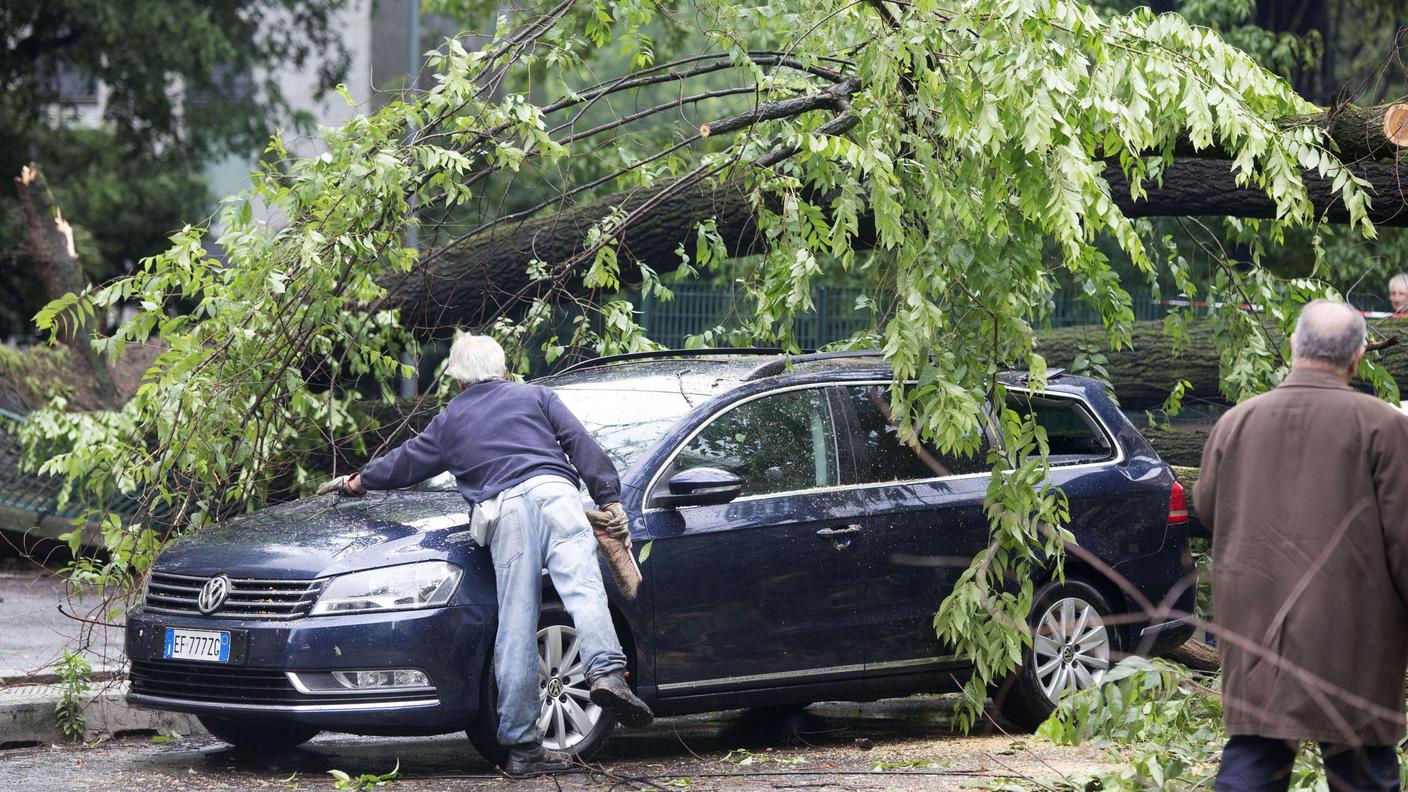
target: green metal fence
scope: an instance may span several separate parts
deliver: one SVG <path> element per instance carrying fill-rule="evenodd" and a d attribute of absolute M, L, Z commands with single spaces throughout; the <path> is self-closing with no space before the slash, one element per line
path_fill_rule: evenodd
<path fill-rule="evenodd" d="M 687 336 L 698 334 L 715 327 L 736 328 L 742 324 L 741 317 L 751 309 L 744 293 L 733 288 L 691 284 L 673 289 L 674 298 L 665 302 L 651 295 L 637 301 L 641 323 L 651 339 L 669 347 L 682 347 Z M 857 298 L 866 292 L 859 289 L 822 286 L 812 292 L 814 310 L 798 318 L 796 329 L 799 344 L 806 348 L 815 348 L 850 336 L 868 325 L 870 317 L 854 308 Z"/>
<path fill-rule="evenodd" d="M 76 515 L 62 513 L 57 508 L 57 498 L 62 483 L 56 478 L 21 472 L 20 465 L 21 446 L 17 432 L 18 424 L 24 420 L 23 416 L 0 408 L 0 505 L 9 506 L 29 512 L 59 515 L 69 517 Z"/>
<path fill-rule="evenodd" d="M 1064 327 L 1082 325 L 1101 324 L 1100 314 L 1090 304 L 1067 292 L 1058 292 L 1055 297 L 1051 321 L 1052 327 Z M 1161 320 L 1170 312 L 1171 307 L 1155 301 L 1150 289 L 1130 290 L 1131 306 L 1136 321 Z"/>
<path fill-rule="evenodd" d="M 25 420 L 25 416 L 0 408 L 0 530 L 25 531 L 45 523 L 45 536 L 56 538 L 54 526 L 60 526 L 63 531 L 72 529 L 71 521 L 81 516 L 78 509 L 71 503 L 60 509 L 58 498 L 63 484 L 59 478 L 22 471 L 20 466 L 21 446 L 18 435 L 18 426 Z M 139 510 L 138 500 L 122 496 L 111 505 L 110 511 L 129 522 Z M 152 520 L 164 519 L 171 509 L 164 507 L 155 508 Z"/>
<path fill-rule="evenodd" d="M 635 299 L 642 325 L 651 339 L 670 347 L 682 347 L 687 336 L 701 333 L 715 327 L 736 328 L 742 324 L 741 318 L 751 307 L 742 292 L 731 287 L 691 284 L 673 288 L 674 298 L 665 302 L 652 296 Z M 855 309 L 856 300 L 866 291 L 857 288 L 822 286 L 812 291 L 814 310 L 799 317 L 796 329 L 799 343 L 803 348 L 815 348 L 846 338 L 868 326 L 870 319 L 868 313 Z M 1099 312 L 1073 294 L 1059 293 L 1054 300 L 1052 326 L 1057 327 L 1100 323 Z M 1149 289 L 1130 292 L 1136 320 L 1160 320 L 1168 314 L 1169 307 L 1155 302 Z"/>

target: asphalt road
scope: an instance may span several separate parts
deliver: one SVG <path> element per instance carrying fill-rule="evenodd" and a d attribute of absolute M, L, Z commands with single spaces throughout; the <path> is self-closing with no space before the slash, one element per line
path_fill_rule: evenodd
<path fill-rule="evenodd" d="M 326 734 L 282 757 L 246 757 L 205 736 L 155 742 L 152 735 L 131 735 L 88 746 L 48 746 L 0 751 L 0 785 L 15 792 L 150 790 L 330 789 L 334 780 L 326 772 L 335 768 L 353 775 L 386 773 L 399 763 L 402 775 L 391 790 L 462 790 L 514 786 L 525 790 L 594 789 L 695 789 L 699 790 L 898 789 L 948 790 L 986 788 L 1000 778 L 1052 778 L 1091 771 L 1099 767 L 1103 755 L 1093 748 L 1062 748 L 1031 738 L 1000 735 L 958 737 L 947 728 L 951 699 L 915 698 L 863 704 L 818 704 L 798 713 L 735 712 L 661 719 L 646 730 L 617 732 L 590 772 L 509 783 L 475 753 L 463 735 L 422 738 L 367 738 Z"/>
<path fill-rule="evenodd" d="M 61 658 L 64 650 L 83 644 L 84 652 L 95 672 L 117 667 L 121 663 L 122 643 L 121 629 L 111 627 L 96 627 L 65 615 L 65 612 L 91 618 L 102 616 L 92 611 L 102 601 L 95 590 L 84 597 L 72 597 L 64 582 L 56 576 L 47 573 L 33 562 L 0 552 L 0 680 L 21 678 L 31 674 L 45 674 Z"/>

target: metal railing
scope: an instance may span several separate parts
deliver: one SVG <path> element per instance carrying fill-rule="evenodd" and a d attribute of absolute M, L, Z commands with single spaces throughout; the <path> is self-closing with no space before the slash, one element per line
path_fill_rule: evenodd
<path fill-rule="evenodd" d="M 71 501 L 60 508 L 59 498 L 64 483 L 58 477 L 29 472 L 21 468 L 22 449 L 17 429 L 27 418 L 23 415 L 0 408 L 0 506 L 32 515 L 36 524 L 43 518 L 71 521 L 82 516 L 77 504 Z M 139 503 L 131 498 L 121 497 L 112 504 L 109 511 L 121 517 L 125 523 L 139 511 Z M 31 525 L 9 525 L 0 523 L 0 529 L 27 530 Z M 158 508 L 154 516 L 159 517 L 168 512 L 170 508 Z"/>
<path fill-rule="evenodd" d="M 752 308 L 741 291 L 727 285 L 688 284 L 673 288 L 673 299 L 665 301 L 651 295 L 634 298 L 640 322 L 651 339 L 671 348 L 683 347 L 687 337 L 720 326 L 727 328 L 741 326 L 740 318 Z M 866 290 L 850 287 L 820 286 L 812 291 L 813 310 L 797 317 L 796 330 L 799 347 L 818 348 L 846 338 L 870 325 L 871 315 L 855 308 L 858 297 L 867 294 Z M 1101 323 L 1099 312 L 1074 294 L 1061 292 L 1054 299 L 1051 323 L 1054 328 Z M 1162 320 L 1169 312 L 1171 307 L 1155 302 L 1149 289 L 1130 291 L 1135 320 Z"/>
<path fill-rule="evenodd" d="M 20 468 L 21 446 L 16 429 L 24 420 L 24 416 L 0 408 L 0 504 L 29 512 L 72 518 L 78 514 L 58 509 L 58 496 L 63 483 L 57 478 L 24 472 Z"/>

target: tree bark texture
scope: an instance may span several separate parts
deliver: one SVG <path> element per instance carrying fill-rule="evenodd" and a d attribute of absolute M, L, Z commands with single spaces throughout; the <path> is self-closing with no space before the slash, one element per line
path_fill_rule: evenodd
<path fill-rule="evenodd" d="M 1216 648 L 1204 643 L 1196 638 L 1192 638 L 1182 645 L 1170 652 L 1166 658 L 1180 663 L 1193 670 L 1208 672 L 1215 672 L 1220 670 L 1220 660 Z"/>
<path fill-rule="evenodd" d="M 1163 323 L 1158 320 L 1133 323 L 1130 348 L 1108 352 L 1108 336 L 1102 325 L 1087 325 L 1055 329 L 1038 337 L 1036 348 L 1050 366 L 1070 369 L 1078 355 L 1080 346 L 1093 347 L 1106 356 L 1109 379 L 1122 410 L 1140 411 L 1159 408 L 1181 379 L 1194 383 L 1185 395 L 1190 400 L 1206 400 L 1226 404 L 1219 390 L 1219 361 L 1210 326 L 1207 322 L 1189 322 L 1187 343 L 1180 353 L 1175 352 L 1173 341 L 1163 331 Z"/>
<path fill-rule="evenodd" d="M 86 281 L 74 248 L 71 228 L 63 219 L 37 163 L 30 163 L 15 180 L 24 217 L 28 247 L 50 299 L 58 299 L 68 293 L 80 294 L 86 288 Z M 101 355 L 93 347 L 91 333 L 81 317 L 70 314 L 60 317 L 61 327 L 58 337 L 82 356 L 90 369 L 98 398 L 104 407 L 117 407 L 117 395 L 111 374 Z"/>
<path fill-rule="evenodd" d="M 691 247 L 700 223 L 712 219 L 731 256 L 743 256 L 761 249 L 752 207 L 740 182 L 698 183 L 675 191 L 673 181 L 614 195 L 548 215 L 490 229 L 431 256 L 407 276 L 390 286 L 389 304 L 401 310 L 402 324 L 429 335 L 443 335 L 454 326 L 477 326 L 503 312 L 549 292 L 553 283 L 529 279 L 528 264 L 535 259 L 553 266 L 583 252 L 588 231 L 616 208 L 628 213 L 666 192 L 671 192 L 644 220 L 625 229 L 617 253 L 627 276 L 630 262 L 640 262 L 665 273 L 678 267 L 677 246 Z M 578 273 L 570 273 L 568 288 L 576 293 L 586 293 Z"/>
<path fill-rule="evenodd" d="M 589 228 L 616 211 L 630 212 L 663 195 L 663 201 L 626 229 L 618 253 L 624 277 L 630 277 L 632 263 L 643 263 L 661 274 L 679 266 L 678 246 L 692 247 L 698 224 L 713 218 L 731 256 L 749 255 L 762 249 L 753 212 L 740 178 L 697 183 L 677 188 L 672 181 L 610 195 L 549 214 L 499 225 L 434 252 L 412 272 L 390 284 L 389 306 L 400 309 L 403 323 L 422 335 L 445 336 L 454 327 L 474 327 L 546 293 L 555 282 L 575 294 L 588 293 L 580 279 L 586 265 L 564 274 L 559 266 L 582 253 Z M 1132 199 L 1129 184 L 1117 166 L 1111 165 L 1104 171 L 1114 201 L 1129 217 L 1198 216 L 1276 217 L 1276 204 L 1259 189 L 1237 187 L 1229 161 L 1208 153 L 1177 158 L 1158 183 L 1146 183 L 1146 197 Z M 1408 168 L 1389 161 L 1370 161 L 1366 157 L 1391 155 L 1399 150 L 1383 136 L 1384 106 L 1286 119 L 1285 124 L 1320 124 L 1330 132 L 1351 168 L 1370 183 L 1372 221 L 1383 226 L 1408 226 Z M 1305 180 L 1316 214 L 1330 222 L 1345 223 L 1349 215 L 1324 178 L 1306 172 Z M 533 283 L 527 272 L 530 260 L 545 262 L 556 278 Z M 874 243 L 868 217 L 855 248 L 863 249 Z M 825 205 L 824 195 L 812 198 Z"/>
<path fill-rule="evenodd" d="M 1135 419 L 1136 427 L 1164 461 L 1171 465 L 1194 467 L 1201 465 L 1201 457 L 1210 429 L 1201 427 L 1163 426 L 1151 427 Z"/>
<path fill-rule="evenodd" d="M 1408 128 L 1405 124 L 1405 112 L 1408 108 L 1403 102 L 1364 108 L 1346 106 L 1323 113 L 1289 120 L 1287 126 L 1309 124 L 1323 128 L 1336 143 L 1340 160 L 1348 162 L 1396 157 L 1398 149 L 1408 143 Z"/>
<path fill-rule="evenodd" d="M 1187 342 L 1179 353 L 1175 353 L 1172 340 L 1164 334 L 1162 321 L 1133 323 L 1131 347 L 1118 351 L 1104 351 L 1107 345 L 1105 332 L 1101 326 L 1081 326 L 1056 329 L 1037 337 L 1037 350 L 1051 367 L 1070 368 L 1082 344 L 1100 348 L 1107 358 L 1109 378 L 1122 409 L 1136 411 L 1158 408 L 1181 379 L 1193 383 L 1185 393 L 1185 403 L 1200 401 L 1223 405 L 1230 404 L 1219 388 L 1219 358 L 1208 322 L 1189 322 Z M 1399 343 L 1382 350 L 1367 352 L 1367 358 L 1387 369 L 1408 393 L 1408 346 Z M 1384 335 L 1408 337 L 1408 322 L 1401 320 L 1371 321 L 1372 328 Z M 1175 440 L 1170 442 L 1170 448 L 1181 445 Z M 1357 387 L 1369 389 L 1364 383 L 1357 383 Z M 1198 465 L 1197 459 L 1186 464 Z"/>
<path fill-rule="evenodd" d="M 1278 216 L 1275 202 L 1262 190 L 1236 185 L 1231 160 L 1180 158 L 1167 168 L 1159 185 L 1146 184 L 1147 196 L 1137 201 L 1130 197 L 1130 185 L 1117 165 L 1110 164 L 1103 173 L 1115 202 L 1128 217 L 1185 216 L 1227 216 L 1268 219 Z M 1348 168 L 1368 182 L 1371 201 L 1369 217 L 1375 224 L 1393 227 L 1408 226 L 1408 165 L 1401 167 L 1394 163 L 1374 161 L 1351 164 Z M 1342 202 L 1334 195 L 1330 181 L 1310 172 L 1302 172 L 1316 216 L 1333 223 L 1347 223 L 1350 216 Z"/>

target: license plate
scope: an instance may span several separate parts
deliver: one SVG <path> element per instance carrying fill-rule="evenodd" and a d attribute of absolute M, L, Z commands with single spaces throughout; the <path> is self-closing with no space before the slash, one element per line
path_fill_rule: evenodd
<path fill-rule="evenodd" d="M 163 658 L 168 659 L 190 660 L 225 663 L 229 661 L 230 651 L 230 632 L 223 631 L 192 630 L 168 627 L 165 631 Z"/>

